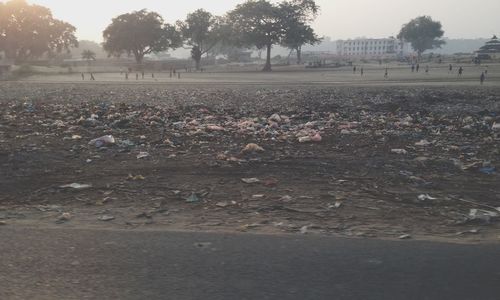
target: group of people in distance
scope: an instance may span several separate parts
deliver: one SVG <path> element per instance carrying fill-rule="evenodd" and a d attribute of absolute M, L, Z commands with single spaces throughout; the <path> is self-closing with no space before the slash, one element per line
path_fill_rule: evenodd
<path fill-rule="evenodd" d="M 488 67 L 486 67 L 486 68 L 481 74 L 479 80 L 480 78 L 480 84 L 483 85 L 486 79 L 486 77 L 488 73 Z M 418 73 L 419 72 L 421 67 L 419 63 L 415 64 L 411 64 L 411 72 L 414 73 Z M 464 73 L 464 69 L 461 65 L 458 69 L 457 74 L 458 77 L 462 77 Z M 389 69 L 390 68 L 386 67 L 384 73 L 384 77 L 386 80 L 389 76 Z M 453 74 L 453 72 L 454 68 L 452 64 L 449 64 L 448 70 L 448 74 Z M 425 70 L 425 74 L 429 74 L 430 70 L 429 66 L 427 65 L 426 64 Z M 357 66 L 353 66 L 353 74 L 357 73 L 358 68 Z M 360 75 L 363 76 L 364 74 L 364 68 L 360 66 Z"/>

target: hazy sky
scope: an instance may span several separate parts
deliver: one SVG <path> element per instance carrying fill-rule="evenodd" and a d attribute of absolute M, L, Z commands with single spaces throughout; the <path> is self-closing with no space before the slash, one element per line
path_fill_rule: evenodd
<path fill-rule="evenodd" d="M 329 36 L 333 39 L 342 39 L 360 37 L 385 37 L 397 34 L 402 24 L 419 15 L 429 15 L 443 23 L 446 37 L 455 38 L 465 38 L 490 37 L 494 34 L 500 34 L 500 0 L 485 0 L 477 1 L 455 0 L 316 0 L 321 7 L 321 14 L 314 26 L 320 35 Z M 186 14 L 199 8 L 203 8 L 215 14 L 223 14 L 244 0 L 108 0 L 107 0 L 32 0 L 28 2 L 44 5 L 51 8 L 55 17 L 70 22 L 78 28 L 78 38 L 101 41 L 101 33 L 115 15 L 145 8 L 159 12 L 169 23 L 185 18 Z"/>

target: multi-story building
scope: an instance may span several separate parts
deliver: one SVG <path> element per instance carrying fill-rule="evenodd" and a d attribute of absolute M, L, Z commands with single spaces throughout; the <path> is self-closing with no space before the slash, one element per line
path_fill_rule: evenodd
<path fill-rule="evenodd" d="M 373 39 L 367 39 L 363 38 L 337 41 L 337 54 L 344 57 L 363 58 L 374 58 L 397 57 L 402 57 L 411 54 L 411 49 L 410 45 L 395 38 L 389 37 L 391 38 Z"/>

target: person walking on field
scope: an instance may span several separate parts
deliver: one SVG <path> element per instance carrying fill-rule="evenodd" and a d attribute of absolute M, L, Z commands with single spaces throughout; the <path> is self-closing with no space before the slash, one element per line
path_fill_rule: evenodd
<path fill-rule="evenodd" d="M 415 64 L 412 64 L 411 69 L 412 73 L 416 72 L 415 71 Z"/>
<path fill-rule="evenodd" d="M 418 63 L 416 66 L 416 71 L 418 74 L 420 67 L 420 66 Z"/>
<path fill-rule="evenodd" d="M 364 68 L 362 67 L 360 71 L 361 76 L 365 75 L 364 74 Z"/>
<path fill-rule="evenodd" d="M 81 77 L 84 82 L 85 79 L 85 77 L 84 73 L 81 73 Z"/>
<path fill-rule="evenodd" d="M 355 65 L 353 68 L 353 74 L 355 74 L 357 70 L 357 68 Z"/>
<path fill-rule="evenodd" d="M 464 67 L 460 67 L 458 71 L 458 76 L 461 77 L 462 77 L 464 69 L 462 68 Z"/>
<path fill-rule="evenodd" d="M 483 72 L 480 77 L 480 84 L 483 85 L 485 80 L 485 73 Z"/>
<path fill-rule="evenodd" d="M 429 66 L 426 66 L 425 71 L 426 75 L 430 74 L 429 73 Z"/>
<path fill-rule="evenodd" d="M 386 68 L 385 71 L 384 78 L 387 79 L 388 77 L 388 68 Z"/>
<path fill-rule="evenodd" d="M 449 64 L 449 73 L 448 71 L 449 75 L 451 72 L 452 74 L 453 68 L 452 64 Z"/>
<path fill-rule="evenodd" d="M 90 79 L 91 81 L 95 81 L 95 77 L 94 77 L 93 73 L 90 73 Z"/>

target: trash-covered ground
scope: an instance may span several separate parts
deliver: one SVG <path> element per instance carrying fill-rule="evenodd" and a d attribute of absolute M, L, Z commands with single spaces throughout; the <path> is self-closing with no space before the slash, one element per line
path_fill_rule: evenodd
<path fill-rule="evenodd" d="M 165 89 L 160 86 L 20 84 L 4 83 L 0 87 L 0 225 L 64 226 L 237 231 L 269 233 L 328 234 L 359 237 L 444 239 L 464 241 L 500 241 L 500 88 L 386 87 L 339 88 L 317 87 L 219 87 L 182 87 Z"/>

